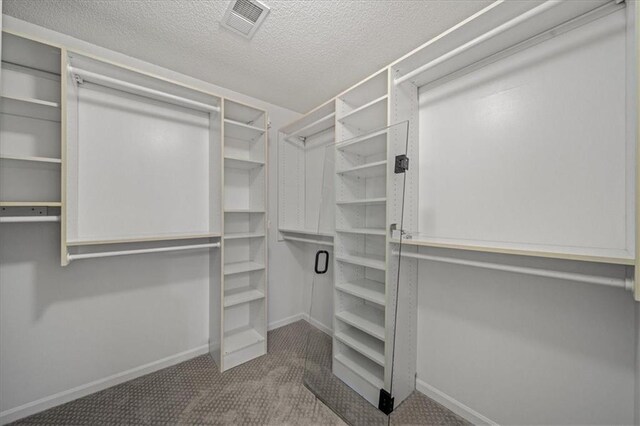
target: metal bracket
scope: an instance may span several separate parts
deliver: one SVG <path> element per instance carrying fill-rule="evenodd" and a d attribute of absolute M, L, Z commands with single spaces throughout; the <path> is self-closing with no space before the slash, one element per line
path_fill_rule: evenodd
<path fill-rule="evenodd" d="M 378 409 L 387 415 L 391 414 L 393 411 L 394 403 L 394 399 L 391 394 L 384 389 L 380 389 L 379 401 L 378 405 Z"/>
<path fill-rule="evenodd" d="M 74 73 L 73 78 L 77 85 L 83 84 L 84 82 L 83 78 L 77 74 L 75 74 Z"/>
<path fill-rule="evenodd" d="M 397 174 L 405 173 L 409 168 L 409 158 L 404 154 L 400 155 L 395 156 L 395 166 L 394 173 Z"/>

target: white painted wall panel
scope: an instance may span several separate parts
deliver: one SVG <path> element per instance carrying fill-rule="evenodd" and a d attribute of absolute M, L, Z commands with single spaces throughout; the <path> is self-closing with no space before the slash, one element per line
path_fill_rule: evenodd
<path fill-rule="evenodd" d="M 424 382 L 499 424 L 634 424 L 636 360 L 636 323 L 633 298 L 627 291 L 607 287 L 422 261 L 419 266 L 417 386 Z M 603 275 L 612 272 L 612 267 L 591 267 Z M 484 257 L 494 261 L 509 262 L 508 258 L 496 255 Z M 546 264 L 539 260 L 529 265 L 542 268 Z"/>
<path fill-rule="evenodd" d="M 633 241 L 629 218 L 634 214 L 630 199 L 633 171 L 627 167 L 627 142 L 625 138 L 625 11 L 621 10 L 606 17 L 420 94 L 420 207 L 419 230 L 425 237 L 452 242 L 480 244 L 533 250 L 632 257 Z"/>

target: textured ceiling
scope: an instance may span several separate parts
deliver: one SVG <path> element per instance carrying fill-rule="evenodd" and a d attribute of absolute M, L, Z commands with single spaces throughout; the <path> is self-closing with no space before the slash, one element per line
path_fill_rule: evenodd
<path fill-rule="evenodd" d="M 229 1 L 159 0 L 3 0 L 3 13 L 242 93 L 300 112 L 305 112 L 330 98 L 489 4 L 488 0 L 410 1 L 348 1 L 286 1 L 264 0 L 272 11 L 251 41 L 223 29 L 219 24 Z"/>

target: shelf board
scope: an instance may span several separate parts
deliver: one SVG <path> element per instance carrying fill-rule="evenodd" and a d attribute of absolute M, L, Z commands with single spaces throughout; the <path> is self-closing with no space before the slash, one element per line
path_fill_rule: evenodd
<path fill-rule="evenodd" d="M 365 104 L 351 111 L 338 119 L 339 122 L 350 127 L 364 130 L 368 130 L 385 126 L 387 122 L 387 103 L 388 95 L 384 95 Z"/>
<path fill-rule="evenodd" d="M 224 275 L 229 275 L 248 272 L 254 271 L 261 270 L 265 269 L 265 265 L 260 264 L 256 262 L 250 261 L 239 262 L 229 263 L 224 265 Z"/>
<path fill-rule="evenodd" d="M 233 233 L 225 234 L 224 239 L 227 240 L 241 239 L 258 238 L 262 238 L 266 235 L 262 232 L 249 232 L 247 233 Z"/>
<path fill-rule="evenodd" d="M 367 267 L 380 270 L 385 270 L 385 260 L 384 256 L 366 255 L 368 256 L 360 255 L 342 254 L 338 254 L 334 257 L 339 261 L 355 265 Z"/>
<path fill-rule="evenodd" d="M 53 201 L 43 201 L 45 202 L 37 201 L 0 201 L 0 207 L 61 207 L 62 203 Z"/>
<path fill-rule="evenodd" d="M 384 176 L 386 173 L 387 160 L 370 163 L 359 166 L 346 169 L 335 172 L 340 175 L 353 175 L 365 178 L 377 176 Z"/>
<path fill-rule="evenodd" d="M 336 313 L 335 317 L 343 322 L 356 328 L 374 337 L 379 340 L 384 341 L 385 339 L 385 328 L 384 324 L 385 314 L 383 310 L 368 305 L 362 304 L 351 307 L 346 310 Z"/>
<path fill-rule="evenodd" d="M 382 197 L 380 198 L 359 199 L 347 200 L 340 200 L 336 201 L 336 204 L 341 205 L 371 205 L 382 204 L 386 203 L 386 197 Z"/>
<path fill-rule="evenodd" d="M 246 159 L 231 157 L 224 157 L 226 167 L 239 169 L 248 170 L 264 166 L 265 163 L 262 161 L 258 161 Z"/>
<path fill-rule="evenodd" d="M 252 288 L 242 288 L 236 290 L 226 291 L 224 297 L 224 306 L 225 308 L 253 301 L 262 299 L 265 297 L 264 293 L 256 289 Z"/>
<path fill-rule="evenodd" d="M 229 137 L 237 139 L 251 141 L 261 136 L 265 133 L 265 129 L 230 119 L 226 118 L 224 120 L 224 131 L 225 137 Z"/>
<path fill-rule="evenodd" d="M 203 234 L 178 234 L 170 235 L 148 236 L 143 236 L 112 239 L 95 240 L 68 240 L 66 246 L 72 246 L 98 245 L 111 244 L 118 244 L 142 242 L 163 241 L 185 240 L 192 239 L 207 239 L 220 237 L 220 233 L 207 233 Z"/>
<path fill-rule="evenodd" d="M 226 209 L 225 208 L 224 213 L 259 213 L 257 214 L 265 213 L 265 209 Z"/>
<path fill-rule="evenodd" d="M 10 155 L 0 154 L 0 159 L 5 160 L 9 160 L 24 161 L 33 162 L 54 163 L 61 164 L 61 159 L 57 158 L 42 157 L 32 156 L 24 156 Z"/>
<path fill-rule="evenodd" d="M 335 127 L 335 112 L 331 112 L 331 113 L 303 127 L 298 130 L 293 132 L 286 137 L 286 139 L 295 139 L 299 137 L 306 138 L 321 132 Z"/>
<path fill-rule="evenodd" d="M 353 360 L 343 353 L 335 355 L 335 359 L 341 363 L 350 370 L 371 384 L 374 388 L 383 388 L 384 384 L 383 380 L 376 374 L 372 371 L 368 369 L 362 364 L 354 360 Z"/>
<path fill-rule="evenodd" d="M 334 237 L 334 234 L 329 232 L 324 232 L 316 230 L 305 229 L 287 228 L 279 228 L 280 233 L 291 233 L 305 235 L 315 236 L 330 237 Z"/>
<path fill-rule="evenodd" d="M 43 215 L 41 216 L 0 216 L 0 223 L 32 223 L 55 222 L 60 222 L 61 218 L 59 215 L 55 216 Z"/>
<path fill-rule="evenodd" d="M 251 327 L 245 327 L 240 329 L 230 331 L 224 334 L 224 351 L 225 355 L 235 352 L 265 340 L 263 336 Z"/>
<path fill-rule="evenodd" d="M 367 235 L 386 236 L 386 230 L 378 228 L 348 228 L 346 229 L 336 229 L 336 233 L 347 233 L 356 234 Z"/>
<path fill-rule="evenodd" d="M 353 295 L 367 301 L 383 306 L 386 304 L 385 297 L 385 284 L 380 282 L 367 279 L 362 279 L 349 282 L 335 284 L 335 288 L 341 292 Z"/>
<path fill-rule="evenodd" d="M 336 146 L 336 150 L 348 152 L 364 156 L 369 156 L 378 153 L 386 152 L 387 145 L 387 141 L 386 137 L 389 129 L 385 127 L 385 128 L 363 135 L 340 142 Z"/>
<path fill-rule="evenodd" d="M 36 99 L 15 97 L 11 96 L 0 96 L 0 113 L 11 116 L 16 116 L 59 123 L 61 122 L 61 110 L 54 106 L 58 103 L 46 101 L 40 101 Z"/>
<path fill-rule="evenodd" d="M 349 328 L 335 334 L 334 337 L 339 341 L 346 345 L 373 361 L 384 368 L 385 363 L 384 348 L 384 343 L 377 339 L 354 329 Z"/>
<path fill-rule="evenodd" d="M 40 99 L 24 97 L 8 95 L 6 94 L 1 94 L 2 98 L 29 104 L 54 108 L 60 108 L 60 102 L 54 102 Z"/>

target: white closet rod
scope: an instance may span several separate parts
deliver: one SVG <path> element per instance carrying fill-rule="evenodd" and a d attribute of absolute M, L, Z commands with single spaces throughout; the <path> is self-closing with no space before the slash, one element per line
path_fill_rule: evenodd
<path fill-rule="evenodd" d="M 556 0 L 549 0 L 540 5 L 483 34 L 437 58 L 419 67 L 405 75 L 395 79 L 395 84 L 399 85 L 436 66 L 454 57 L 459 55 L 481 43 L 486 41 L 540 14 L 545 12 L 562 3 L 562 1 Z"/>
<path fill-rule="evenodd" d="M 42 216 L 8 216 L 0 217 L 0 223 L 17 223 L 38 222 L 60 222 L 60 215 L 52 216 Z"/>
<path fill-rule="evenodd" d="M 284 235 L 283 238 L 285 240 L 315 244 L 329 246 L 333 246 L 335 245 L 331 242 L 327 241 L 323 241 L 310 239 L 295 237 Z"/>
<path fill-rule="evenodd" d="M 133 93 L 150 95 L 168 100 L 178 104 L 187 105 L 199 110 L 219 112 L 219 107 L 210 105 L 157 90 L 138 85 L 88 71 L 69 66 L 68 71 L 73 74 L 92 82 L 97 83 L 101 83 L 109 87 L 114 87 L 124 88 Z"/>
<path fill-rule="evenodd" d="M 617 278 L 588 275 L 576 273 L 544 270 L 529 267 L 505 265 L 491 262 L 475 261 L 416 253 L 411 253 L 403 252 L 401 256 L 422 260 L 426 260 L 466 266 L 524 274 L 543 277 L 595 284 L 625 289 L 631 291 L 634 286 L 634 282 L 632 278 Z M 398 251 L 394 249 L 393 254 L 398 256 Z"/>
<path fill-rule="evenodd" d="M 67 254 L 67 258 L 69 262 L 80 259 L 108 257 L 127 255 L 150 253 L 191 250 L 209 248 L 220 248 L 220 243 L 214 243 L 191 245 L 167 247 L 143 249 L 130 250 L 103 252 L 76 254 Z"/>

